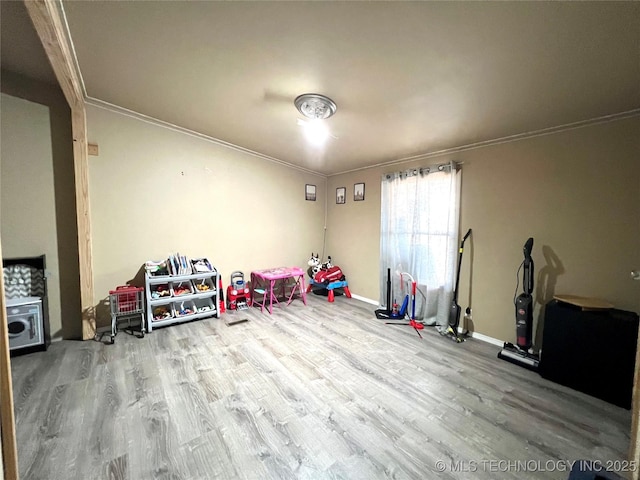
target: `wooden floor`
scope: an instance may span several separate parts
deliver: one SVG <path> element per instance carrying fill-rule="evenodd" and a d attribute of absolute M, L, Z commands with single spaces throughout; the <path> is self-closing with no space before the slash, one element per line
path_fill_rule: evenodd
<path fill-rule="evenodd" d="M 625 460 L 629 441 L 631 412 L 542 379 L 539 375 L 496 358 L 499 348 L 473 339 L 458 345 L 429 329 L 419 338 L 411 327 L 386 325 L 373 317 L 374 306 L 340 296 L 332 305 L 324 297 L 310 296 L 306 308 L 299 300 L 271 315 L 254 310 L 158 329 L 141 340 L 121 332 L 113 346 L 95 342 L 57 342 L 46 352 L 12 358 L 20 475 L 22 479 L 299 479 L 456 478 L 485 479 L 568 478 L 569 462 L 581 459 L 606 461 Z M 233 317 L 251 321 L 227 327 L 222 320 Z"/>

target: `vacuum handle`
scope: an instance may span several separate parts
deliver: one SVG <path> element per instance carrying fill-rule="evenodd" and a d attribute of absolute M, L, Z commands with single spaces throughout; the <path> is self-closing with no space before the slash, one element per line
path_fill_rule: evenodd
<path fill-rule="evenodd" d="M 458 268 L 457 267 L 456 281 L 454 291 L 454 298 L 453 303 L 457 305 L 458 295 L 458 291 L 460 276 L 461 266 L 464 247 L 464 243 L 473 230 L 469 229 L 463 238 L 460 245 L 459 251 Z"/>
<path fill-rule="evenodd" d="M 534 240 L 531 236 L 526 242 L 523 248 L 523 252 L 525 257 L 525 259 L 530 259 L 533 246 Z"/>

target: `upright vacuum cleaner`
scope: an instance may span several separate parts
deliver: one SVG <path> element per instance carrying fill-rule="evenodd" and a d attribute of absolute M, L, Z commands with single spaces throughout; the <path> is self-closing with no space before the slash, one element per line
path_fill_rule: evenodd
<path fill-rule="evenodd" d="M 386 308 L 383 308 L 375 310 L 375 314 L 377 319 L 390 319 L 392 315 L 391 294 L 391 276 L 390 267 L 387 270 L 386 295 Z"/>
<path fill-rule="evenodd" d="M 505 342 L 502 350 L 498 353 L 497 357 L 532 370 L 537 371 L 539 366 L 539 356 L 531 351 L 532 343 L 533 310 L 534 306 L 532 293 L 534 286 L 534 263 L 531 256 L 534 241 L 533 238 L 529 238 L 523 247 L 524 259 L 521 265 L 523 269 L 523 290 L 525 291 L 514 300 L 516 317 L 516 333 L 517 339 L 516 346 L 509 342 Z"/>
<path fill-rule="evenodd" d="M 389 267 L 387 270 L 386 295 L 386 301 L 387 309 L 382 308 L 375 310 L 376 319 L 387 320 L 401 320 L 405 318 L 407 311 L 409 299 L 409 295 L 406 295 L 401 307 L 396 303 L 394 298 L 393 305 L 391 302 L 391 271 Z M 402 281 L 402 275 L 401 277 L 401 283 Z M 415 305 L 415 298 L 414 303 Z"/>
<path fill-rule="evenodd" d="M 461 308 L 458 302 L 458 297 L 460 274 L 464 248 L 464 243 L 471 233 L 472 229 L 469 229 L 463 238 L 460 245 L 459 252 L 459 257 L 456 281 L 452 303 L 450 309 L 448 327 L 442 334 L 450 336 L 451 339 L 458 343 L 464 342 L 464 338 L 458 335 L 458 330 L 461 312 Z"/>

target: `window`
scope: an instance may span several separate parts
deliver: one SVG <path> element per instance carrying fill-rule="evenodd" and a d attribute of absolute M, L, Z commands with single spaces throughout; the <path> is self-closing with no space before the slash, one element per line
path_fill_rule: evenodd
<path fill-rule="evenodd" d="M 386 281 L 387 267 L 392 271 L 393 296 L 400 304 L 402 287 L 398 273 L 407 272 L 417 280 L 420 292 L 416 297 L 416 316 L 429 324 L 447 325 L 449 308 L 451 303 L 455 279 L 456 259 L 459 216 L 459 171 L 453 166 L 447 166 L 432 173 L 427 169 L 416 169 L 383 176 L 381 192 L 381 257 L 380 288 L 381 304 L 386 302 Z"/>

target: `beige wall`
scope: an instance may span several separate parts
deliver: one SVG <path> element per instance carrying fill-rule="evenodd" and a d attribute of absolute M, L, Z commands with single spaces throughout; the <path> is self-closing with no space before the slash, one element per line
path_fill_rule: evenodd
<path fill-rule="evenodd" d="M 473 307 L 473 330 L 503 340 L 515 339 L 512 301 L 517 268 L 522 258 L 522 246 L 529 235 L 535 238 L 537 321 L 543 304 L 556 292 L 604 297 L 623 309 L 640 310 L 639 284 L 629 281 L 629 271 L 640 266 L 640 253 L 637 247 L 640 236 L 640 164 L 637 160 L 640 121 L 637 117 L 389 167 L 373 168 L 328 178 L 292 169 L 194 137 L 99 108 L 88 107 L 89 140 L 100 145 L 100 157 L 90 157 L 90 198 L 92 218 L 96 300 L 105 299 L 109 289 L 133 279 L 140 282 L 139 269 L 144 260 L 163 258 L 171 252 L 208 256 L 221 271 L 226 285 L 231 270 L 245 271 L 277 265 L 304 265 L 311 250 L 329 255 L 345 270 L 353 294 L 378 300 L 380 177 L 384 172 L 452 160 L 463 161 L 461 231 L 473 227 L 474 234 L 467 244 L 461 278 L 460 304 Z M 62 298 L 62 332 L 66 338 L 79 336 L 76 235 L 73 194 L 73 172 L 69 123 L 62 106 L 50 107 L 53 151 L 57 243 L 60 260 L 60 294 Z M 15 81 L 3 71 L 2 91 L 26 97 L 41 96 L 47 89 L 31 81 Z M 366 201 L 353 203 L 353 183 L 366 183 Z M 317 184 L 318 201 L 304 202 L 304 183 Z M 347 188 L 347 204 L 335 205 L 335 187 Z M 326 243 L 322 238 L 326 203 Z M 68 155 L 55 153 L 66 149 Z"/>
<path fill-rule="evenodd" d="M 326 255 L 331 255 L 333 264 L 340 266 L 346 276 L 351 293 L 378 301 L 380 242 L 380 190 L 381 170 L 375 168 L 328 178 L 327 239 Z M 365 183 L 365 200 L 354 202 L 354 183 Z M 336 204 L 336 191 L 338 187 L 346 187 L 346 204 Z"/>
<path fill-rule="evenodd" d="M 324 177 L 296 170 L 186 134 L 93 106 L 88 106 L 89 142 L 99 144 L 99 156 L 89 158 L 89 183 L 96 301 L 107 298 L 109 290 L 127 282 L 140 283 L 139 269 L 147 259 L 165 259 L 171 253 L 179 252 L 193 257 L 205 256 L 219 269 L 226 287 L 231 271 L 242 270 L 248 281 L 251 270 L 279 266 L 305 266 L 310 253 L 322 249 L 326 181 Z M 317 201 L 304 201 L 305 183 L 317 185 Z M 104 324 L 105 308 L 98 308 L 100 324 Z"/>
<path fill-rule="evenodd" d="M 53 179 L 49 176 L 47 182 L 53 182 L 42 186 L 47 190 L 53 187 L 54 201 L 50 204 L 55 207 L 54 232 L 57 242 L 57 255 L 58 273 L 55 278 L 49 277 L 49 288 L 55 282 L 59 291 L 59 313 L 61 328 L 51 325 L 52 336 L 67 338 L 81 338 L 81 330 L 79 288 L 79 274 L 74 174 L 72 136 L 70 110 L 59 87 L 51 85 L 3 70 L 1 77 L 2 81 L 0 85 L 3 93 L 28 100 L 48 107 L 50 133 L 47 138 L 40 141 L 49 143 L 53 162 Z M 5 239 L 3 231 L 3 242 L 11 241 L 11 233 Z M 3 116 L 3 123 L 12 119 Z M 4 158 L 4 161 L 13 161 L 13 158 Z"/>
<path fill-rule="evenodd" d="M 640 283 L 630 280 L 630 270 L 640 267 L 640 116 L 438 157 L 392 167 L 376 168 L 330 177 L 328 181 L 329 196 L 327 239 L 328 251 L 345 271 L 353 293 L 378 301 L 380 190 L 381 174 L 414 166 L 462 160 L 461 233 L 472 227 L 473 235 L 466 245 L 461 276 L 460 305 L 472 307 L 473 330 L 501 340 L 515 341 L 515 326 L 513 300 L 517 269 L 523 257 L 522 248 L 528 237 L 535 237 L 533 255 L 536 271 L 536 321 L 541 321 L 541 307 L 556 293 L 601 297 L 613 302 L 618 308 L 640 311 Z M 366 181 L 366 202 L 352 202 L 353 182 Z M 346 186 L 348 194 L 346 205 L 335 205 L 335 187 Z"/>
<path fill-rule="evenodd" d="M 0 219 L 3 254 L 8 258 L 46 255 L 47 267 L 49 318 L 52 337 L 61 337 L 62 333 L 57 246 L 50 123 L 48 107 L 10 96 L 2 93 L 0 107 L 2 119 L 1 126 L 2 137 L 0 171 L 1 185 L 0 194 L 1 200 Z"/>

